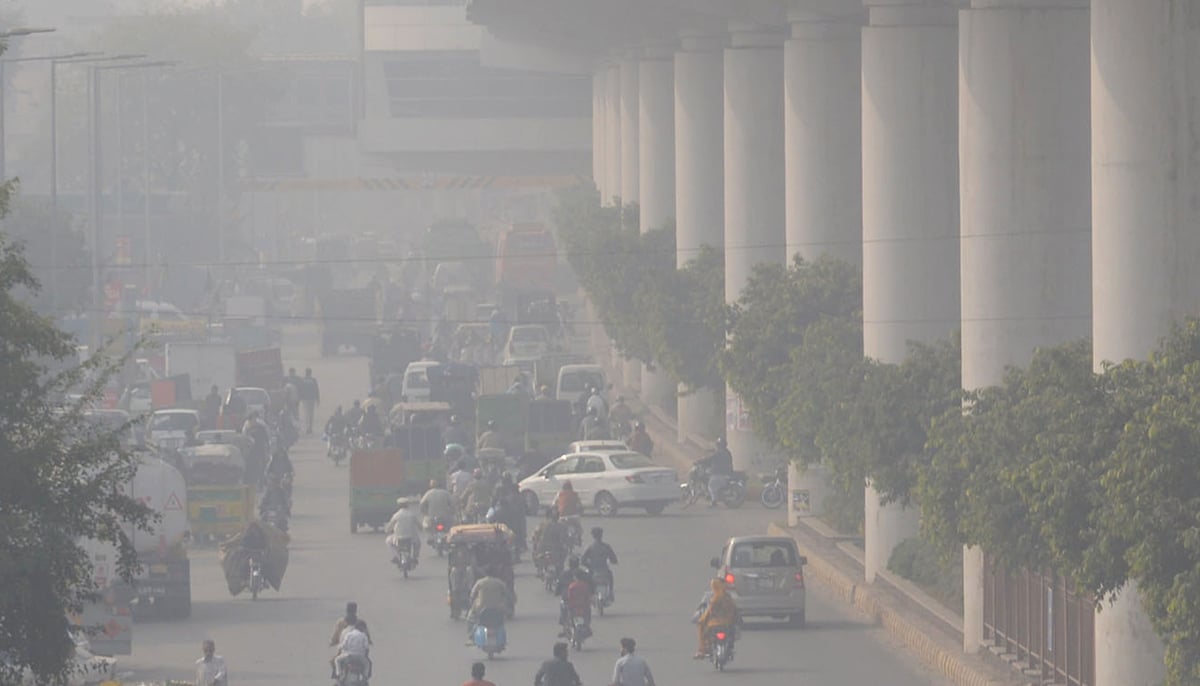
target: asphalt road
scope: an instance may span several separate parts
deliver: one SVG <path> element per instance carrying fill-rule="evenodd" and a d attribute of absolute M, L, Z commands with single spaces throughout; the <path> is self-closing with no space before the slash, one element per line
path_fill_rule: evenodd
<path fill-rule="evenodd" d="M 471 663 L 485 656 L 464 644 L 465 625 L 450 620 L 446 601 L 445 562 L 426 548 L 414 576 L 404 581 L 389 561 L 382 534 L 348 532 L 347 469 L 328 462 L 316 438 L 303 440 L 292 455 L 296 470 L 290 565 L 280 593 L 269 590 L 254 602 L 246 595 L 230 598 L 214 550 L 192 550 L 193 617 L 183 622 L 142 624 L 136 626 L 134 655 L 122 658 L 119 669 L 137 680 L 188 679 L 202 639 L 211 637 L 228 663 L 232 684 L 273 685 L 328 684 L 329 635 L 347 600 L 356 600 L 373 633 L 376 684 L 457 685 L 468 679 Z M 607 520 L 585 517 L 585 527 L 601 524 L 622 562 L 615 568 L 618 599 L 605 617 L 594 619 L 595 636 L 572 659 L 586 685 L 607 686 L 620 637 L 634 637 L 661 685 L 734 683 L 747 686 L 783 683 L 817 686 L 920 685 L 946 683 L 891 644 L 882 630 L 866 623 L 850 609 L 823 596 L 818 586 L 809 587 L 807 628 L 796 630 L 772 623 L 750 625 L 737 647 L 736 659 L 724 674 L 715 673 L 709 663 L 691 660 L 697 633 L 688 620 L 712 573 L 706 562 L 730 535 L 762 532 L 771 515 L 754 502 L 737 511 L 671 508 L 658 518 L 634 512 Z M 557 601 L 542 590 L 527 561 L 517 567 L 518 617 L 508 624 L 509 650 L 488 663 L 488 678 L 502 686 L 528 683 L 556 639 Z M 356 358 L 304 361 L 311 349 L 289 351 L 296 367 L 312 366 L 321 383 L 325 411 L 360 394 L 366 383 L 366 362 Z"/>

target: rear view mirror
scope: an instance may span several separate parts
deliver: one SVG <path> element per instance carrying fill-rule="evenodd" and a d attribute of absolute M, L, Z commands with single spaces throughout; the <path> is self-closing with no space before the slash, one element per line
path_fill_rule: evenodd
<path fill-rule="evenodd" d="M 710 561 L 710 566 L 715 569 L 720 568 L 721 564 L 720 559 L 716 557 L 712 557 Z"/>

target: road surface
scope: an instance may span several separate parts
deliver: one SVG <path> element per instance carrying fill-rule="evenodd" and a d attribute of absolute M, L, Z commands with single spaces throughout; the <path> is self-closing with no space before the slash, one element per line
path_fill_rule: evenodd
<path fill-rule="evenodd" d="M 389 561 L 382 534 L 348 532 L 346 466 L 336 467 L 325 458 L 319 441 L 305 438 L 292 453 L 296 472 L 290 565 L 280 593 L 268 590 L 257 600 L 229 596 L 214 550 L 192 550 L 193 615 L 185 622 L 140 624 L 136 627 L 134 655 L 122 658 L 119 669 L 137 680 L 190 679 L 202 638 L 212 638 L 227 662 L 234 686 L 284 686 L 328 684 L 329 635 L 347 600 L 357 601 L 374 637 L 375 684 L 456 685 L 468 680 L 471 663 L 485 656 L 465 644 L 465 625 L 450 620 L 446 603 L 445 562 L 426 547 L 414 576 L 404 581 Z M 697 634 L 689 619 L 712 573 L 707 563 L 729 535 L 763 532 L 770 515 L 754 502 L 737 511 L 671 508 L 658 518 L 634 512 L 611 519 L 585 518 L 584 526 L 602 525 L 621 562 L 615 569 L 618 598 L 605 617 L 594 619 L 594 635 L 572 659 L 587 686 L 607 686 L 621 636 L 634 637 L 661 685 L 735 684 L 749 686 L 785 683 L 801 686 L 942 685 L 947 683 L 890 644 L 884 632 L 811 585 L 808 598 L 808 627 L 798 630 L 771 623 L 747 627 L 726 674 L 715 673 L 709 663 L 692 660 Z M 487 664 L 487 678 L 502 686 L 527 684 L 556 641 L 558 602 L 543 590 L 527 562 L 517 566 L 518 617 L 508 624 L 509 650 Z M 311 348 L 289 350 L 288 366 L 311 366 L 322 385 L 323 415 L 361 393 L 367 382 L 365 361 L 357 358 L 313 359 Z"/>

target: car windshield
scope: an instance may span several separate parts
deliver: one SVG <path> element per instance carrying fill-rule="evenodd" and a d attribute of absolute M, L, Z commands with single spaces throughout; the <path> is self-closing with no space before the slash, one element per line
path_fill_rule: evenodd
<path fill-rule="evenodd" d="M 651 467 L 655 466 L 654 462 L 644 455 L 639 453 L 624 453 L 611 455 L 610 460 L 616 469 L 633 469 Z"/>
<path fill-rule="evenodd" d="M 546 339 L 546 333 L 544 329 L 540 327 L 520 327 L 512 329 L 512 340 L 515 342 L 544 342 Z"/>
<path fill-rule="evenodd" d="M 734 567 L 769 567 L 796 566 L 795 550 L 790 543 L 783 541 L 761 541 L 740 543 L 735 546 L 733 551 L 732 560 Z"/>
<path fill-rule="evenodd" d="M 563 392 L 583 392 L 589 385 L 598 388 L 604 387 L 602 375 L 596 372 L 579 371 L 563 373 L 561 388 Z"/>
<path fill-rule="evenodd" d="M 197 417 L 193 414 L 189 413 L 163 413 L 154 415 L 151 421 L 151 430 L 158 431 L 186 431 L 195 427 L 198 423 Z"/>

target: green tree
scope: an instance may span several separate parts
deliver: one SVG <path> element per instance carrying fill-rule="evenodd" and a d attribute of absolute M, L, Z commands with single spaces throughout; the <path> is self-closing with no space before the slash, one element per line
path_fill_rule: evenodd
<path fill-rule="evenodd" d="M 665 269 L 655 274 L 641 290 L 635 303 L 644 313 L 646 329 L 655 362 L 674 380 L 685 385 L 690 390 L 723 388 L 718 359 L 725 345 L 726 309 L 724 298 L 724 256 L 722 251 L 706 246 L 681 269 Z"/>
<path fill-rule="evenodd" d="M 91 428 L 83 413 L 88 404 L 96 400 L 113 369 L 96 358 L 82 366 L 73 365 L 74 341 L 19 298 L 21 292 L 36 292 L 39 287 L 19 246 L 0 233 L 0 474 L 0 597 L 0 655 L 0 682 L 14 683 L 22 670 L 29 669 L 41 684 L 56 683 L 65 678 L 73 652 L 67 616 L 95 598 L 91 563 L 80 542 L 88 539 L 114 545 L 119 552 L 118 569 L 127 581 L 136 567 L 136 556 L 125 527 L 149 528 L 153 513 L 121 490 L 136 471 L 137 459 L 122 448 L 116 432 L 103 433 Z M 84 400 L 63 406 L 61 399 L 82 390 Z M 7 204 L 8 186 L 0 199 L 0 210 Z"/>

